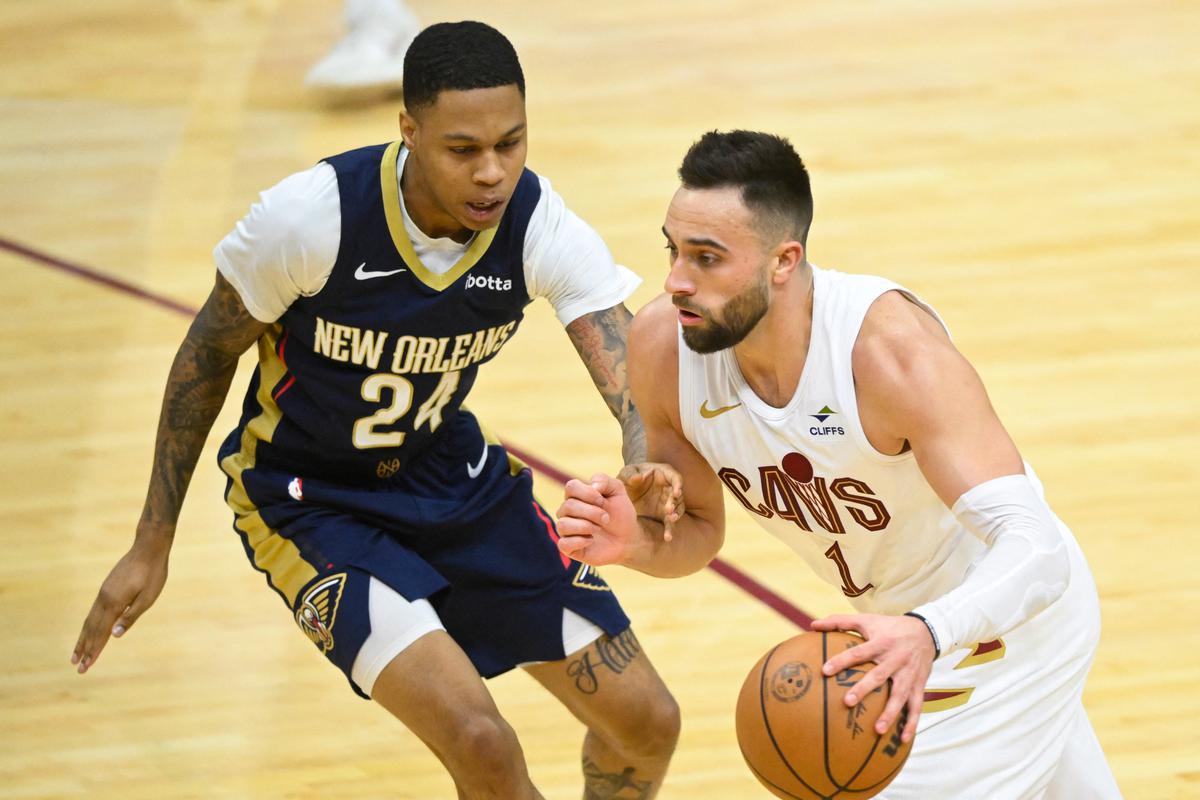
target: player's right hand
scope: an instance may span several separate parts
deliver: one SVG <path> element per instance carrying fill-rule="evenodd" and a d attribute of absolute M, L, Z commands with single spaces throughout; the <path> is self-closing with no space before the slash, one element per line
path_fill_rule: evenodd
<path fill-rule="evenodd" d="M 603 474 L 595 474 L 589 484 L 577 479 L 569 480 L 564 489 L 565 500 L 557 511 L 560 552 L 579 561 L 595 566 L 623 563 L 628 560 L 642 537 L 636 511 L 623 482 Z"/>
<path fill-rule="evenodd" d="M 85 673 L 97 659 L 111 635 L 121 637 L 153 603 L 162 591 L 167 578 L 170 538 L 166 537 L 150 543 L 137 541 L 117 563 L 104 581 L 85 621 L 71 657 L 71 662 L 80 674 Z"/>
<path fill-rule="evenodd" d="M 876 734 L 883 735 L 900 715 L 902 707 L 908 707 L 907 721 L 901 735 L 902 741 L 909 742 L 914 738 L 923 706 L 925 687 L 937 654 L 929 631 L 924 621 L 907 615 L 837 614 L 813 621 L 811 628 L 815 631 L 852 631 L 864 637 L 865 641 L 830 658 L 822 668 L 826 676 L 836 675 L 846 669 L 870 661 L 876 665 L 843 696 L 847 706 L 852 707 L 876 688 L 890 682 L 889 698 L 876 723 Z"/>

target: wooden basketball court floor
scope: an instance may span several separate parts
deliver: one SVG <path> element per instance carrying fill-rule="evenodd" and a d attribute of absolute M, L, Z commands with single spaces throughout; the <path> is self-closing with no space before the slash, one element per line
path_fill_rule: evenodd
<path fill-rule="evenodd" d="M 479 17 L 505 30 L 521 52 L 529 84 L 530 162 L 646 281 L 630 303 L 635 309 L 659 292 L 665 265 L 659 230 L 682 152 L 706 129 L 748 127 L 789 135 L 810 166 L 817 201 L 810 256 L 818 265 L 890 275 L 939 307 L 989 387 L 996 407 L 1087 552 L 1100 589 L 1105 625 L 1085 702 L 1126 796 L 1146 799 L 1200 797 L 1200 625 L 1200 558 L 1196 550 L 1200 428 L 1200 244 L 1200 4 L 1160 1 L 771 3 L 764 0 L 591 4 L 414 2 L 425 21 Z M 156 607 L 83 678 L 67 662 L 79 625 L 105 572 L 128 545 L 142 501 L 163 377 L 188 321 L 180 312 L 63 269 L 74 264 L 190 308 L 201 302 L 213 279 L 209 251 L 264 187 L 328 154 L 395 137 L 395 101 L 329 110 L 302 94 L 303 72 L 341 32 L 337 0 L 175 0 L 171 2 L 9 0 L 0 9 L 0 353 L 0 518 L 5 641 L 0 658 L 0 796 L 128 798 L 450 798 L 453 793 L 437 761 L 381 710 L 352 696 L 248 565 L 230 528 L 211 446 L 198 472 L 179 527 L 170 580 Z M 663 799 L 765 797 L 741 762 L 732 733 L 732 707 L 744 673 L 765 648 L 798 630 L 794 623 L 713 571 L 670 582 L 608 569 L 646 648 L 682 704 L 685 729 Z M 510 442 L 573 475 L 618 467 L 618 433 L 544 303 L 475 389 L 471 406 Z M 535 778 L 548 798 L 579 797 L 578 725 L 520 673 L 490 684 L 521 737 Z M 732 507 L 725 561 L 813 616 L 845 609 L 847 604 Z M 540 496 L 556 507 L 559 484 L 541 476 Z M 235 419 L 236 398 L 216 426 L 227 431 Z"/>

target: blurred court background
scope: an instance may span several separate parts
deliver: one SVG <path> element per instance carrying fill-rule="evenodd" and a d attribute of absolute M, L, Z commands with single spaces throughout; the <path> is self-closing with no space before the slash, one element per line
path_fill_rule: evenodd
<path fill-rule="evenodd" d="M 520 51 L 528 80 L 530 162 L 646 281 L 630 303 L 635 309 L 659 292 L 665 266 L 660 226 L 684 149 L 706 129 L 759 128 L 790 136 L 811 169 L 817 208 L 809 254 L 822 267 L 886 274 L 936 305 L 988 385 L 996 407 L 1087 552 L 1101 592 L 1105 627 L 1085 701 L 1127 798 L 1199 797 L 1200 561 L 1196 548 L 1200 426 L 1200 3 L 1176 1 L 782 3 L 726 0 L 559 4 L 415 0 L 424 22 L 478 17 L 504 30 Z M 47 258 L 73 263 L 195 308 L 212 285 L 211 249 L 265 187 L 333 152 L 396 138 L 397 101 L 332 110 L 303 95 L 303 73 L 342 33 L 337 0 L 5 1 L 0 7 L 0 514 L 5 645 L 0 650 L 0 796 L 126 798 L 443 798 L 454 794 L 437 761 L 382 710 L 353 696 L 249 565 L 230 526 L 211 446 L 200 465 L 181 521 L 167 588 L 154 609 L 83 678 L 67 662 L 81 621 L 105 572 L 128 546 L 142 502 L 164 376 L 189 320 L 181 314 L 47 265 Z M 712 571 L 670 582 L 608 569 L 647 650 L 682 703 L 685 728 L 664 799 L 766 797 L 743 765 L 732 732 L 733 699 L 750 664 L 796 626 Z M 483 373 L 470 405 L 505 439 L 574 475 L 618 468 L 618 433 L 545 303 L 536 305 L 504 354 Z M 521 673 L 490 684 L 521 737 L 536 781 L 549 799 L 579 797 L 579 726 Z M 844 601 L 732 507 L 725 559 L 814 616 L 846 609 Z M 232 427 L 247 373 L 243 372 L 216 430 Z M 542 501 L 557 507 L 558 484 L 540 479 Z"/>

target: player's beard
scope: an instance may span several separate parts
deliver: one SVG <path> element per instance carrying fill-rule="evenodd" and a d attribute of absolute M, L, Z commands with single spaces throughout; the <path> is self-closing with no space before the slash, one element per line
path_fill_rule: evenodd
<path fill-rule="evenodd" d="M 703 354 L 711 353 L 730 348 L 741 342 L 753 329 L 766 313 L 769 306 L 770 287 L 765 275 L 761 273 L 755 283 L 725 303 L 721 310 L 719 322 L 710 311 L 685 308 L 699 314 L 706 319 L 705 324 L 697 326 L 683 326 L 682 333 L 685 344 L 695 352 Z"/>

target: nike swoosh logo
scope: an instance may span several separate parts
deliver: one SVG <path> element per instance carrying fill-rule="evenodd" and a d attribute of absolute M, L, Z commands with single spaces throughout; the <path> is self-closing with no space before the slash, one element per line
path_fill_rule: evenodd
<path fill-rule="evenodd" d="M 702 404 L 699 410 L 702 417 L 706 419 L 712 419 L 726 412 L 734 409 L 742 405 L 740 402 L 732 405 L 725 406 L 715 409 L 709 409 L 707 406 L 707 399 Z"/>
<path fill-rule="evenodd" d="M 403 268 L 389 271 L 366 271 L 366 263 L 364 262 L 356 269 L 354 275 L 357 280 L 367 280 L 372 278 L 383 277 L 392 275 L 407 271 Z"/>
<path fill-rule="evenodd" d="M 488 445 L 485 441 L 484 449 L 480 459 L 476 465 L 467 464 L 467 471 L 470 478 L 475 479 L 480 475 L 488 457 Z"/>

